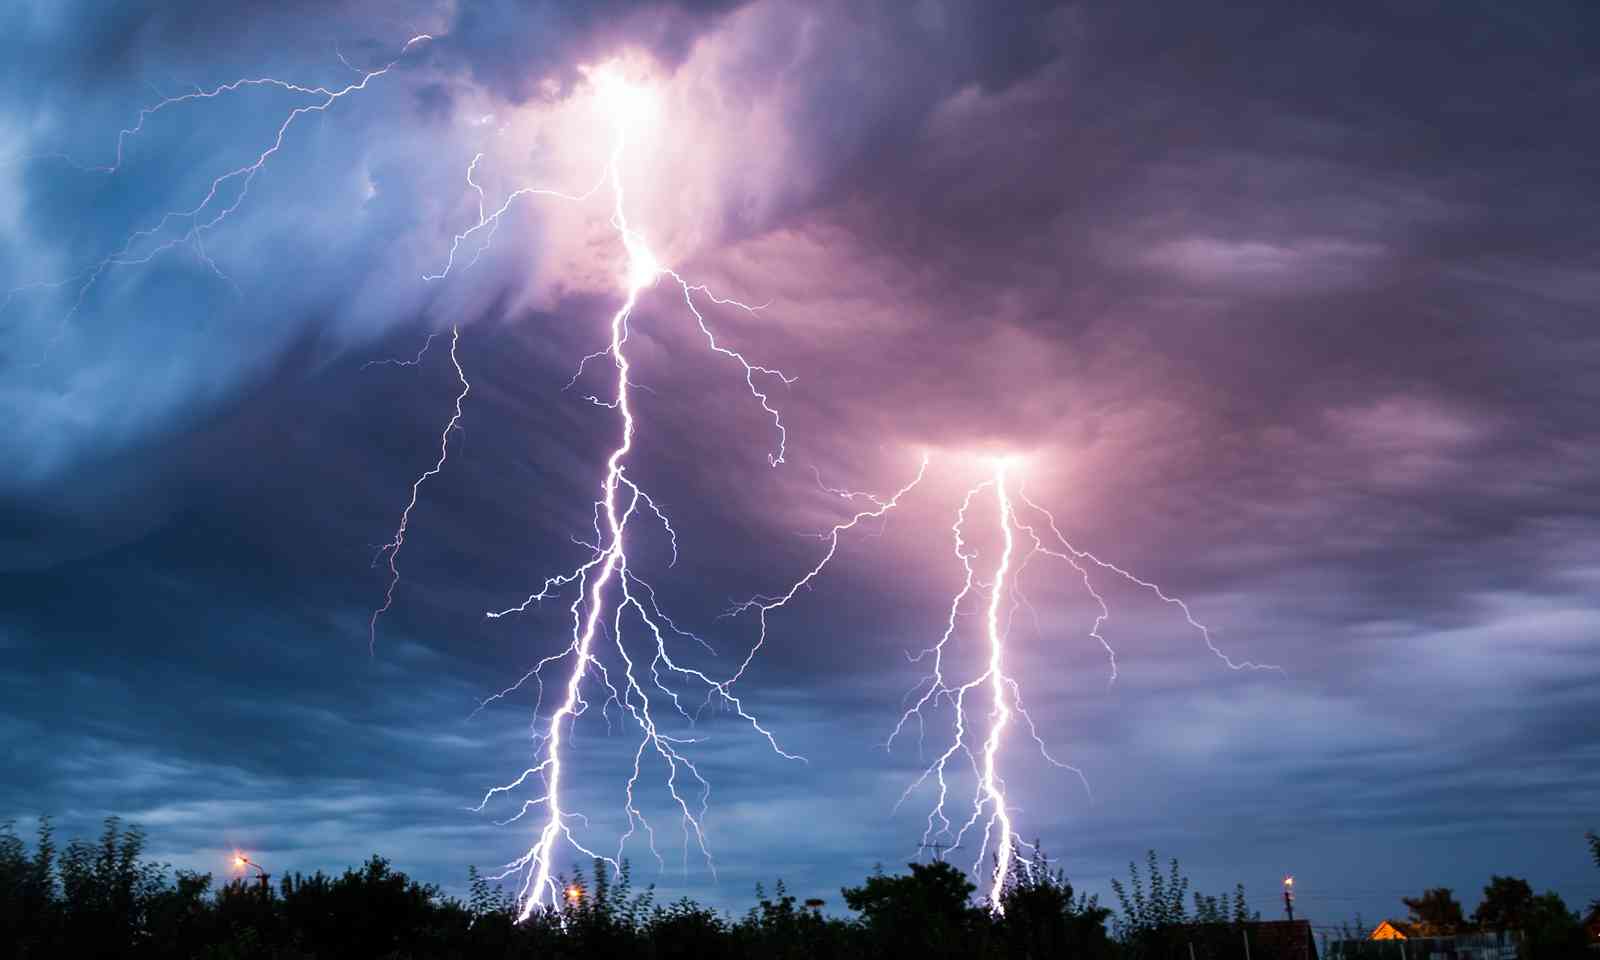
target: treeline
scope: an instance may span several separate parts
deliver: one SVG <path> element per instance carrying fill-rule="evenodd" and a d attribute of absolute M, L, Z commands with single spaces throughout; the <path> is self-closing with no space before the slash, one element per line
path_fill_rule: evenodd
<path fill-rule="evenodd" d="M 1115 883 L 1120 915 L 1074 890 L 1064 874 L 1035 852 L 1035 868 L 1008 876 L 1001 899 L 1002 915 L 990 910 L 961 871 L 945 863 L 909 864 L 907 874 L 876 872 L 840 893 L 853 918 L 826 915 L 819 899 L 799 903 L 779 881 L 769 893 L 757 886 L 755 903 L 742 916 L 719 912 L 688 899 L 659 903 L 653 886 L 636 889 L 627 870 L 595 869 L 561 878 L 568 895 L 561 909 L 543 909 L 519 924 L 511 894 L 472 870 L 464 901 L 410 878 L 379 856 L 338 876 L 290 874 L 271 886 L 248 877 L 215 885 L 213 875 L 168 868 L 143 859 L 145 834 L 112 818 L 98 839 L 58 845 L 48 820 L 42 822 L 32 849 L 8 827 L 0 827 L 0 958 L 106 957 L 307 960 L 311 958 L 436 958 L 576 960 L 733 960 L 737 958 L 968 958 L 1126 960 L 1227 960 L 1242 956 L 1252 920 L 1242 887 L 1220 898 L 1192 894 L 1175 861 L 1162 873 L 1152 852 L 1144 878 L 1131 864 L 1128 884 Z M 1249 960 L 1298 960 L 1307 953 L 1257 941 Z"/>
<path fill-rule="evenodd" d="M 960 870 L 943 863 L 912 864 L 907 875 L 874 874 L 841 892 L 854 920 L 824 915 L 821 901 L 797 902 L 780 881 L 742 916 L 731 916 L 686 899 L 659 903 L 653 888 L 636 889 L 626 868 L 619 875 L 599 867 L 560 878 L 568 895 L 561 909 L 542 909 L 520 924 L 512 895 L 472 870 L 466 900 L 444 895 L 436 885 L 416 882 L 378 855 L 338 876 L 290 874 L 271 886 L 254 878 L 236 878 L 215 887 L 212 874 L 170 869 L 143 859 L 145 834 L 112 818 L 97 841 L 75 840 L 59 848 L 48 820 L 42 823 L 32 850 L 8 827 L 0 830 L 0 958 L 202 958 L 206 960 L 414 958 L 585 960 L 732 960 L 736 959 L 1116 957 L 1118 948 L 1107 935 L 1107 910 L 1075 892 L 1062 873 L 1047 868 L 1010 878 L 1003 897 L 1007 916 L 995 920 L 973 900 L 974 887 Z"/>

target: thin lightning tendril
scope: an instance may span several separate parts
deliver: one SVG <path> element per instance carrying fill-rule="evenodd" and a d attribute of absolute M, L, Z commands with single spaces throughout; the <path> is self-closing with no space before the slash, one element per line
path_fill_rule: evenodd
<path fill-rule="evenodd" d="M 425 339 L 423 345 L 411 360 L 399 358 L 387 358 L 365 361 L 359 369 L 364 370 L 377 366 L 387 366 L 410 367 L 419 366 L 439 334 L 435 332 L 429 334 Z"/>
<path fill-rule="evenodd" d="M 829 544 L 823 557 L 799 579 L 781 594 L 757 596 L 734 605 L 725 612 L 724 617 L 733 617 L 752 611 L 756 611 L 759 629 L 756 641 L 729 682 L 736 682 L 743 676 L 768 636 L 768 614 L 785 606 L 803 589 L 808 588 L 835 557 L 842 535 L 864 521 L 882 518 L 923 480 L 930 460 L 924 454 L 914 479 L 885 499 L 868 495 L 874 504 L 873 508 L 859 511 L 846 520 L 834 525 L 823 537 Z"/>
<path fill-rule="evenodd" d="M 449 356 L 461 388 L 455 399 L 453 413 L 440 435 L 439 455 L 435 464 L 416 478 L 412 485 L 410 499 L 403 511 L 393 537 L 377 551 L 374 562 L 386 556 L 389 578 L 383 603 L 371 615 L 369 621 L 369 655 L 375 654 L 377 622 L 379 618 L 393 606 L 395 589 L 400 577 L 397 561 L 406 536 L 412 511 L 416 507 L 421 487 L 429 479 L 439 474 L 446 464 L 450 436 L 459 426 L 462 416 L 462 404 L 472 389 L 457 355 L 460 328 L 452 326 Z M 420 362 L 432 339 L 431 335 L 413 362 L 399 361 L 400 365 L 413 365 Z"/>
<path fill-rule="evenodd" d="M 1115 656 L 1109 645 L 1098 633 L 1100 626 L 1110 618 L 1104 599 L 1090 585 L 1088 570 L 1078 561 L 1085 561 L 1151 593 L 1163 602 L 1179 609 L 1188 625 L 1200 634 L 1208 650 L 1232 670 L 1262 670 L 1282 672 L 1282 666 L 1233 659 L 1215 644 L 1209 628 L 1195 619 L 1187 604 L 1182 599 L 1166 594 L 1159 585 L 1142 579 L 1122 568 L 1075 546 L 1062 534 L 1052 513 L 1034 502 L 1023 493 L 1019 496 L 1027 505 L 1045 518 L 1052 535 L 1066 553 L 1047 548 L 1034 536 L 1037 549 L 1043 554 L 1066 562 L 1082 576 L 1084 584 L 1101 608 L 1101 612 L 1090 634 L 1104 645 L 1112 661 L 1112 680 L 1116 677 Z M 1033 536 L 1032 527 L 1023 527 Z"/>
<path fill-rule="evenodd" d="M 371 82 L 389 73 L 413 47 L 435 39 L 429 34 L 419 34 L 406 41 L 397 57 L 375 70 L 358 71 L 360 78 L 341 87 L 307 86 L 269 77 L 247 78 L 163 99 L 139 111 L 135 124 L 119 131 L 111 164 L 88 166 L 55 153 L 48 156 L 67 160 L 71 166 L 89 173 L 114 175 L 122 171 L 128 142 L 143 132 L 146 122 L 156 114 L 182 104 L 219 98 L 246 88 L 268 88 L 313 98 L 313 102 L 292 108 L 282 120 L 269 144 L 250 162 L 214 177 L 201 200 L 188 208 L 168 211 L 154 224 L 129 234 L 118 249 L 64 279 L 32 283 L 9 290 L 0 305 L 3 312 L 18 295 L 37 289 L 59 289 L 76 285 L 76 294 L 70 309 L 61 317 L 51 344 L 61 337 L 103 275 L 113 267 L 146 264 L 165 253 L 184 245 L 190 246 L 201 263 L 221 280 L 233 282 L 205 250 L 204 235 L 219 226 L 243 204 L 257 175 L 279 151 L 295 122 L 306 114 L 324 112 L 349 95 L 365 90 Z M 236 192 L 230 203 L 218 200 L 224 189 L 236 183 Z M 187 225 L 176 235 L 160 239 L 174 223 Z"/>

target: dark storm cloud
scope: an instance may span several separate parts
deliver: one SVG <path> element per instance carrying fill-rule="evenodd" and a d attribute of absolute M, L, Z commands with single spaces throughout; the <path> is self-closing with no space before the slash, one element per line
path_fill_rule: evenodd
<path fill-rule="evenodd" d="M 852 250 L 892 251 L 917 277 L 889 276 L 926 316 L 904 324 L 918 335 L 886 366 L 866 343 L 845 355 L 844 381 L 880 366 L 873 405 L 903 419 L 899 395 L 920 397 L 911 434 L 993 437 L 997 422 L 1018 424 L 1009 440 L 1026 447 L 1043 431 L 1068 438 L 1111 411 L 1134 422 L 1141 450 L 1118 451 L 1118 484 L 1157 504 L 1171 492 L 1165 477 L 1129 477 L 1153 458 L 1207 498 L 1237 496 L 1240 506 L 1298 500 L 1292 548 L 1305 560 L 1308 525 L 1412 526 L 1391 563 L 1405 569 L 1441 549 L 1501 544 L 1517 562 L 1457 572 L 1502 580 L 1526 569 L 1534 528 L 1555 513 L 1581 519 L 1595 511 L 1594 380 L 1576 372 L 1595 359 L 1592 182 L 1570 160 L 1593 149 L 1594 135 L 1582 120 L 1600 89 L 1571 11 L 1509 20 L 1489 9 L 1448 17 L 1377 16 L 1361 21 L 1310 11 L 1238 19 L 1208 14 L 1147 16 L 1135 5 L 1057 17 L 1062 56 L 1038 81 L 999 93 L 968 89 L 856 172 L 857 189 L 817 216 L 841 224 Z M 980 364 L 1003 353 L 1015 368 L 1020 350 L 1049 357 L 1028 367 L 1040 382 L 1012 398 L 971 404 L 970 385 L 994 383 Z M 1425 56 L 1412 41 L 1425 24 L 1432 40 Z M 1266 450 L 1280 450 L 1293 469 L 1274 469 Z M 1494 65 L 1526 64 L 1509 84 Z M 1139 415 L 1167 404 L 1170 422 Z M 834 394 L 848 406 L 862 391 Z"/>
<path fill-rule="evenodd" d="M 735 0 L 683 0 L 641 3 L 636 0 L 604 0 L 592 3 L 564 3 L 557 0 L 492 0 L 463 6 L 444 46 L 448 56 L 468 69 L 474 78 L 512 102 L 566 96 L 577 79 L 577 65 L 614 54 L 619 46 L 646 49 L 670 67 L 680 63 L 697 37 L 714 26 L 719 17 L 740 4 Z"/>
<path fill-rule="evenodd" d="M 467 103 L 559 100 L 579 64 L 630 43 L 736 108 L 771 109 L 786 136 L 732 162 L 713 237 L 686 270 L 775 305 L 758 319 L 716 315 L 720 330 L 801 378 L 777 395 L 791 429 L 790 464 L 768 468 L 769 429 L 733 371 L 678 331 L 669 297 L 645 303 L 636 328 L 642 423 L 635 473 L 674 517 L 685 562 L 669 571 L 658 533 L 640 541 L 665 603 L 734 658 L 752 642 L 751 623 L 718 613 L 805 570 L 842 508 L 812 478 L 884 491 L 907 479 L 910 448 L 1021 448 L 1039 457 L 1030 485 L 1077 539 L 1184 594 L 1230 650 L 1284 665 L 1287 674 L 1230 674 L 1147 593 L 1106 584 L 1122 677 L 1109 688 L 1088 605 L 1043 559 L 1024 574 L 1044 629 L 1019 626 L 1015 655 L 1042 731 L 1091 781 L 1018 768 L 1022 819 L 1090 890 L 1151 844 L 1185 859 L 1203 888 L 1269 890 L 1285 868 L 1300 871 L 1320 920 L 1397 911 L 1399 893 L 1443 882 L 1471 892 L 1492 872 L 1520 872 L 1577 900 L 1588 882 L 1577 839 L 1600 800 L 1594 769 L 1600 463 L 1596 243 L 1594 14 L 1580 5 L 1225 10 L 1132 4 L 501 4 L 467 4 L 453 21 L 424 5 L 21 7 L 9 14 L 22 54 L 1 67 L 10 90 L 0 120 L 34 154 L 61 149 L 96 161 L 149 92 L 291 67 L 326 83 L 353 76 L 331 56 L 379 64 L 416 31 L 440 36 L 387 84 L 306 128 L 212 251 L 236 271 L 237 294 L 183 256 L 116 273 L 35 369 L 57 314 L 27 298 L 9 308 L 0 486 L 4 759 L 0 815 L 56 812 L 74 830 L 111 811 L 142 819 L 171 860 L 210 869 L 228 843 L 275 853 L 283 867 L 336 867 L 376 848 L 435 880 L 508 857 L 524 835 L 463 811 L 525 756 L 526 701 L 468 718 L 475 704 L 551 649 L 564 607 L 505 622 L 483 619 L 574 558 L 614 419 L 562 387 L 612 303 L 570 290 L 531 310 L 515 294 L 543 265 L 538 248 L 487 258 L 468 282 L 425 292 L 401 284 L 460 227 L 463 170 L 477 145 L 454 140 Z M 809 766 L 782 763 L 723 716 L 705 750 L 722 881 L 663 879 L 726 903 L 773 873 L 819 895 L 911 850 L 927 797 L 893 805 L 919 768 L 914 744 L 880 750 L 915 673 L 902 657 L 937 634 L 958 572 L 947 540 L 952 508 L 973 467 L 948 456 L 889 522 L 846 541 L 828 582 L 784 610 L 748 681 L 750 702 Z M 42 160 L 0 172 L 0 242 L 8 287 L 85 261 L 185 195 L 273 121 L 267 99 L 157 126 L 133 153 L 127 183 L 105 184 Z M 410 480 L 430 464 L 455 382 L 439 340 L 417 368 L 360 367 L 366 357 L 412 356 L 428 330 L 459 319 L 473 388 L 447 470 L 430 482 L 405 550 L 399 599 L 368 658 L 365 617 L 383 587 L 371 551 L 389 535 Z M 621 813 L 600 778 L 581 787 L 601 819 Z M 597 723 L 584 734 L 602 757 L 628 747 Z M 835 823 L 797 836 L 825 795 Z"/>

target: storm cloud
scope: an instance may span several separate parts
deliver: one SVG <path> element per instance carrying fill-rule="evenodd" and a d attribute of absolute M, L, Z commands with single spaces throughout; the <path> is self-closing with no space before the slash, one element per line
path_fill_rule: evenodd
<path fill-rule="evenodd" d="M 237 844 L 279 870 L 340 867 L 374 850 L 447 887 L 519 852 L 528 832 L 467 810 L 526 760 L 530 699 L 474 708 L 555 648 L 565 607 L 486 621 L 577 556 L 615 419 L 565 386 L 615 306 L 611 255 L 589 209 L 519 203 L 472 268 L 424 282 L 478 212 L 467 165 L 493 202 L 528 184 L 574 189 L 604 145 L 582 137 L 583 66 L 620 56 L 652 77 L 663 109 L 631 180 L 639 220 L 684 275 L 764 308 L 707 312 L 728 343 L 797 377 L 773 395 L 789 430 L 788 462 L 771 467 L 772 425 L 665 288 L 647 295 L 634 322 L 642 430 L 631 470 L 673 517 L 682 561 L 669 569 L 659 537 L 640 544 L 664 603 L 730 659 L 754 642 L 749 619 L 718 619 L 731 600 L 783 587 L 810 566 L 844 506 L 816 482 L 888 493 L 932 450 L 929 478 L 881 525 L 847 538 L 827 576 L 780 613 L 747 681 L 747 702 L 807 764 L 786 763 L 724 714 L 705 721 L 717 881 L 669 842 L 661 886 L 736 906 L 757 879 L 820 895 L 915 853 L 927 796 L 894 804 L 921 768 L 915 743 L 881 749 L 919 672 L 904 656 L 936 638 L 959 578 L 948 529 L 985 453 L 1021 453 L 1029 491 L 1076 541 L 1183 596 L 1229 652 L 1282 666 L 1283 673 L 1229 672 L 1167 604 L 1108 584 L 1119 679 L 1088 632 L 1095 610 L 1069 571 L 1031 563 L 1023 578 L 1038 618 L 1018 618 L 1013 649 L 1041 733 L 1090 783 L 1016 754 L 1009 780 L 1020 822 L 1091 892 L 1149 847 L 1180 858 L 1203 890 L 1245 881 L 1261 908 L 1287 871 L 1316 923 L 1400 912 L 1399 895 L 1447 884 L 1470 900 L 1491 872 L 1521 874 L 1578 904 L 1594 896 L 1580 835 L 1599 825 L 1600 431 L 1596 14 L 1583 4 L 1290 5 L 1263 12 L 1206 4 L 497 3 L 19 5 L 0 17 L 16 54 L 0 65 L 0 285 L 13 292 L 0 312 L 0 750 L 0 817 L 52 814 L 71 831 L 113 812 L 148 825 L 163 858 L 210 870 Z M 159 98 L 257 75 L 337 88 L 392 60 L 394 70 L 294 126 L 227 222 L 142 264 L 111 266 L 77 300 L 85 271 L 261 150 L 302 96 L 260 87 L 151 114 L 112 175 L 119 131 Z M 385 583 L 370 563 L 437 448 L 456 382 L 441 339 L 409 367 L 427 337 L 455 325 L 472 388 L 446 469 L 422 490 L 395 600 L 370 656 L 365 625 Z M 600 830 L 620 819 L 615 773 L 631 742 L 590 717 L 575 789 Z"/>

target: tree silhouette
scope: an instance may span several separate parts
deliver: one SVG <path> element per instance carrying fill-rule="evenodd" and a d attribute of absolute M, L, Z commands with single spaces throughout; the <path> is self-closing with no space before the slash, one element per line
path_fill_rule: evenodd
<path fill-rule="evenodd" d="M 1586 840 L 1590 848 L 1591 855 L 1596 866 L 1600 868 L 1600 834 L 1591 831 L 1586 834 Z M 1590 910 L 1600 913 L 1600 897 L 1590 903 Z"/>
<path fill-rule="evenodd" d="M 1111 885 L 1122 910 L 1114 925 L 1122 953 L 1129 957 L 1194 957 L 1200 960 L 1216 957 L 1233 958 L 1242 943 L 1238 926 L 1260 917 L 1249 910 L 1243 885 L 1237 883 L 1232 894 L 1210 895 L 1193 892 L 1194 913 L 1190 915 L 1185 902 L 1191 886 L 1175 858 L 1169 860 L 1164 874 L 1154 849 L 1147 852 L 1143 877 L 1136 864 L 1130 862 L 1128 885 L 1112 878 Z"/>
<path fill-rule="evenodd" d="M 1116 879 L 1111 879 L 1111 885 L 1122 909 L 1122 916 L 1117 922 L 1119 936 L 1125 940 L 1136 939 L 1153 931 L 1185 924 L 1188 920 L 1185 902 L 1190 880 L 1181 874 L 1176 857 L 1170 860 L 1167 876 L 1161 874 L 1156 851 L 1148 850 L 1146 862 L 1147 878 L 1142 880 L 1135 863 L 1129 862 L 1129 884 L 1126 888 Z"/>
<path fill-rule="evenodd" d="M 51 824 L 48 818 L 41 818 L 35 852 L 30 858 L 23 842 L 14 832 L 14 825 L 9 822 L 0 827 L 0 942 L 13 944 L 19 953 L 25 956 L 34 951 L 55 919 L 54 877 L 55 873 L 55 849 Z"/>
<path fill-rule="evenodd" d="M 1524 920 L 1521 956 L 1526 960 L 1553 960 L 1583 956 L 1591 952 L 1584 950 L 1584 932 L 1578 917 L 1568 909 L 1560 896 L 1551 890 L 1532 898 Z"/>
<path fill-rule="evenodd" d="M 1473 922 L 1481 928 L 1489 930 L 1523 930 L 1534 907 L 1534 891 L 1525 879 L 1494 875 L 1484 889 L 1482 900 L 1473 915 Z"/>
<path fill-rule="evenodd" d="M 1076 895 L 1063 870 L 1053 869 L 1041 846 L 1035 842 L 1030 865 L 1016 857 L 1012 857 L 1010 873 L 1005 881 L 1001 898 L 1003 914 L 996 924 L 995 934 L 1001 954 L 1014 958 L 1074 957 L 1095 958 L 1111 956 L 1113 949 L 1104 924 L 1111 911 L 1100 906 L 1096 898 L 1085 895 Z"/>
<path fill-rule="evenodd" d="M 879 867 L 862 886 L 842 888 L 842 896 L 850 909 L 859 912 L 870 943 L 883 956 L 951 957 L 972 955 L 971 941 L 985 919 L 985 914 L 970 902 L 976 888 L 960 870 L 941 860 L 929 864 L 909 863 L 910 875 L 885 876 Z"/>
<path fill-rule="evenodd" d="M 285 873 L 276 887 L 239 879 L 215 887 L 211 875 L 177 871 L 143 860 L 144 833 L 112 818 L 97 839 L 58 846 L 48 819 L 41 822 L 33 849 L 0 824 L 0 956 L 22 960 L 59 957 L 198 958 L 205 960 L 486 960 L 891 960 L 895 958 L 993 960 L 1241 960 L 1240 927 L 1250 916 L 1242 887 L 1217 897 L 1195 893 L 1174 860 L 1162 865 L 1153 852 L 1115 887 L 1121 908 L 1115 940 L 1106 933 L 1110 911 L 1076 890 L 1036 845 L 1019 848 L 1002 883 L 999 905 L 974 901 L 974 885 L 962 871 L 944 862 L 908 864 L 908 874 L 888 875 L 879 867 L 861 885 L 843 888 L 844 904 L 855 916 L 828 916 L 820 899 L 798 900 L 781 880 L 756 890 L 756 904 L 738 918 L 686 899 L 659 905 L 653 888 L 634 889 L 630 867 L 597 862 L 558 878 L 574 895 L 518 923 L 515 897 L 475 870 L 469 870 L 464 902 L 411 878 L 378 855 L 338 875 Z M 1496 876 L 1484 899 L 1524 906 L 1526 956 L 1535 960 L 1571 956 L 1582 935 L 1575 918 L 1553 893 L 1526 900 L 1519 882 Z M 1430 912 L 1438 899 L 1439 889 L 1416 901 Z M 1262 943 L 1251 960 L 1277 960 Z M 1485 907 L 1482 915 L 1511 916 L 1511 910 Z"/>
<path fill-rule="evenodd" d="M 1463 910 L 1450 888 L 1439 887 L 1426 889 L 1421 897 L 1403 897 L 1402 901 L 1409 910 L 1411 921 L 1419 925 L 1431 935 L 1449 935 L 1463 928 L 1465 924 Z"/>

